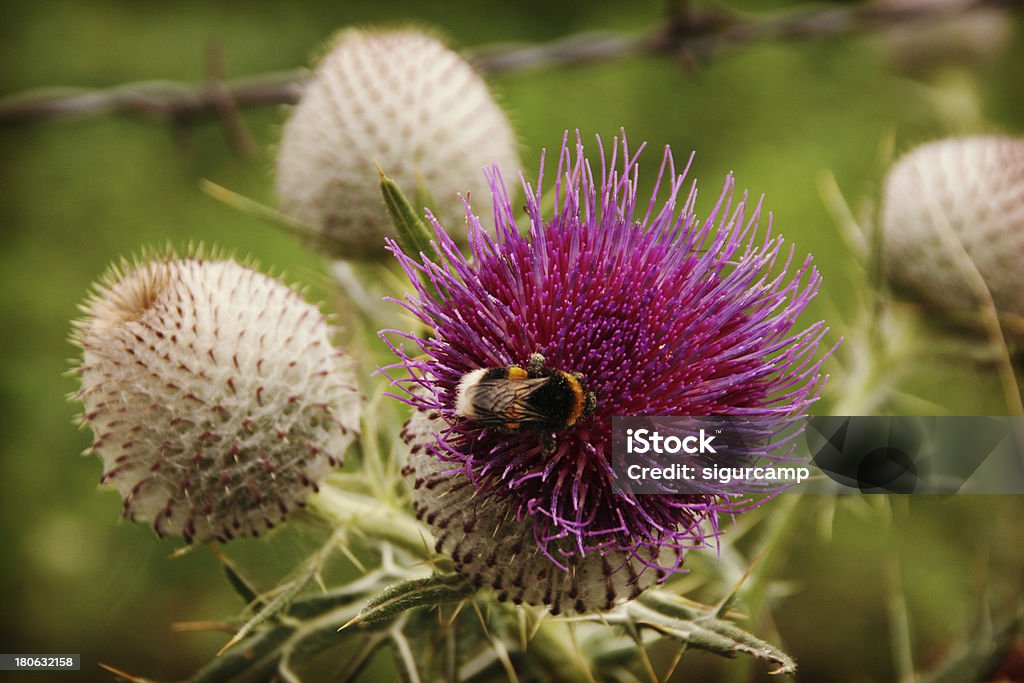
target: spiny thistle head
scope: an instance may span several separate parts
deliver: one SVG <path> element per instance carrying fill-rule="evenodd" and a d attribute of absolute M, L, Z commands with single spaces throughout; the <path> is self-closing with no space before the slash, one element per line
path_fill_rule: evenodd
<path fill-rule="evenodd" d="M 889 172 L 885 182 L 881 220 L 885 272 L 896 285 L 909 290 L 925 302 L 945 312 L 977 310 L 981 302 L 969 286 L 962 267 L 956 262 L 957 240 L 987 286 L 998 311 L 1024 317 L 1024 140 L 1002 136 L 954 137 L 926 144 L 903 156 Z"/>
<path fill-rule="evenodd" d="M 519 166 L 516 143 L 508 120 L 475 70 L 462 58 L 433 37 L 416 29 L 367 31 L 352 29 L 342 32 L 316 68 L 284 130 L 278 156 L 276 186 L 283 212 L 320 232 L 334 248 L 334 255 L 346 258 L 370 258 L 384 256 L 384 237 L 395 235 L 381 198 L 376 164 L 412 196 L 413 192 L 430 197 L 437 215 L 451 227 L 453 236 L 465 238 L 459 192 L 484 199 L 488 190 L 480 170 L 492 162 L 509 171 Z"/>
<path fill-rule="evenodd" d="M 494 236 L 469 214 L 471 257 L 466 258 L 435 219 L 436 257 L 423 260 L 390 246 L 417 290 L 401 303 L 434 332 L 427 340 L 405 331 L 385 331 L 407 376 L 395 379 L 407 391 L 403 399 L 438 422 L 431 440 L 406 435 L 428 457 L 443 461 L 443 474 L 414 463 L 421 515 L 435 525 L 450 514 L 446 500 L 422 489 L 442 474 L 452 478 L 449 489 L 473 491 L 460 516 L 484 516 L 520 525 L 528 542 L 555 567 L 570 573 L 595 559 L 671 572 L 679 568 L 684 550 L 714 541 L 720 516 L 750 508 L 754 503 L 711 490 L 707 495 L 634 495 L 622 492 L 611 464 L 612 416 L 665 415 L 760 415 L 784 418 L 803 415 L 823 386 L 817 349 L 826 328 L 820 322 L 799 330 L 795 320 L 815 294 L 821 279 L 808 258 L 796 264 L 780 238 L 757 231 L 760 205 L 748 214 L 746 198 L 734 205 L 731 176 L 709 218 L 701 222 L 694 214 L 695 186 L 678 207 L 685 174 L 677 176 L 669 149 L 665 150 L 658 183 L 669 195 L 659 208 L 657 187 L 649 203 L 637 204 L 638 156 L 629 152 L 624 135 L 607 158 L 602 151 L 597 179 L 578 140 L 574 152 L 564 143 L 558 162 L 554 218 L 541 217 L 541 193 L 524 181 L 530 232 L 521 235 L 498 171 L 489 174 L 496 207 Z M 575 403 L 550 421 L 532 416 L 538 406 L 512 406 L 504 417 L 523 417 L 501 423 L 466 410 L 463 396 L 483 370 L 484 376 L 542 376 L 569 387 Z M 441 529 L 441 546 L 451 549 Z"/>
<path fill-rule="evenodd" d="M 125 517 L 150 522 L 157 533 L 181 535 L 188 542 L 256 535 L 280 522 L 338 464 L 357 433 L 361 403 L 350 364 L 330 342 L 331 328 L 317 309 L 283 283 L 229 260 L 167 257 L 114 267 L 82 306 L 86 317 L 76 322 L 72 339 L 83 351 L 78 372 L 82 386 L 73 396 L 83 403 L 82 421 L 95 435 L 91 448 L 104 462 L 102 481 L 121 492 Z"/>

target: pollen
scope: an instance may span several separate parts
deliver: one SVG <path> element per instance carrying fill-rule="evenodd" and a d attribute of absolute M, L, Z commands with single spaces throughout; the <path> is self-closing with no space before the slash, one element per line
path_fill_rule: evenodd
<path fill-rule="evenodd" d="M 578 422 L 583 413 L 586 403 L 586 396 L 583 388 L 579 380 L 574 376 L 568 373 L 564 373 L 566 381 L 574 399 L 572 409 L 566 421 L 567 426 L 572 427 Z"/>

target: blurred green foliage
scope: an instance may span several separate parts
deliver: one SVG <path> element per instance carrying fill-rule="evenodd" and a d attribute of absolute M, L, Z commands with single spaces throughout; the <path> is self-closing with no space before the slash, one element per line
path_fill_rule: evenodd
<path fill-rule="evenodd" d="M 91 438 L 71 425 L 76 407 L 63 399 L 75 382 L 64 375 L 75 350 L 65 341 L 79 301 L 109 262 L 145 247 L 202 242 L 252 256 L 323 299 L 331 292 L 324 262 L 285 234 L 215 202 L 197 189 L 203 177 L 269 204 L 273 151 L 286 110 L 270 107 L 243 112 L 259 150 L 252 160 L 233 155 L 219 124 L 211 120 L 180 130 L 159 122 L 111 116 L 78 121 L 12 124 L 0 127 L 0 301 L 5 331 L 0 341 L 0 528 L 5 560 L 0 567 L 0 651 L 42 653 L 79 652 L 84 658 L 78 680 L 105 679 L 96 662 L 165 679 L 185 677 L 211 657 L 227 637 L 220 634 L 169 631 L 171 623 L 229 617 L 240 608 L 208 551 L 167 560 L 176 543 L 158 540 L 148 528 L 118 522 L 119 502 L 115 493 L 96 494 L 99 460 L 76 458 Z M 897 71 L 878 38 L 785 42 L 748 47 L 692 71 L 672 59 L 634 58 L 581 68 L 522 72 L 496 78 L 493 84 L 519 130 L 527 178 L 534 178 L 541 148 L 557 146 L 565 129 L 610 136 L 623 126 L 633 142 L 649 141 L 648 170 L 661 146 L 670 144 L 680 159 L 697 150 L 692 176 L 701 182 L 701 207 L 706 210 L 729 170 L 754 196 L 764 193 L 778 229 L 803 252 L 813 252 L 826 284 L 810 315 L 828 318 L 837 329 L 854 321 L 858 272 L 818 194 L 818 176 L 830 170 L 851 201 L 875 196 L 890 135 L 898 151 L 931 137 L 966 129 L 1024 133 L 1024 33 L 1015 18 L 1016 36 L 1000 54 L 979 64 L 951 65 L 919 81 Z M 137 80 L 203 81 L 210 41 L 222 44 L 231 77 L 305 65 L 334 30 L 355 23 L 413 22 L 438 27 L 459 48 L 499 41 L 544 41 L 582 30 L 638 31 L 661 19 L 659 2 L 418 3 L 242 2 L 6 2 L 0 47 L 1 95 L 47 85 L 109 86 Z M 1019 600 L 1024 551 L 1019 525 L 1024 503 L 1016 498 L 894 500 L 894 520 L 866 501 L 841 501 L 830 542 L 819 535 L 824 504 L 809 502 L 778 572 L 793 588 L 761 635 L 779 638 L 801 664 L 807 680 L 884 680 L 893 676 L 887 627 L 887 564 L 899 556 L 920 665 L 931 663 L 972 630 L 987 607 Z M 987 368 L 935 359 L 914 373 L 913 389 L 953 414 L 1000 414 L 1004 410 L 995 378 Z M 241 541 L 236 551 L 265 563 L 270 580 L 304 552 L 302 533 L 284 533 L 271 542 Z M 730 664 L 691 654 L 681 666 L 693 679 L 724 677 Z M 947 96 L 969 100 L 967 110 L 936 105 L 948 83 L 970 86 Z M 746 0 L 741 9 L 760 10 L 787 5 Z"/>

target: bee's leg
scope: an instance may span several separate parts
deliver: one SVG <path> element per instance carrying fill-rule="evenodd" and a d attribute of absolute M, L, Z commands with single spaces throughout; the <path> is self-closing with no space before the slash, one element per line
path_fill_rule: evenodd
<path fill-rule="evenodd" d="M 550 432 L 540 432 L 540 438 L 541 444 L 546 454 L 550 454 L 555 451 L 556 445 L 554 435 Z"/>
<path fill-rule="evenodd" d="M 596 407 L 597 400 L 595 392 L 589 391 L 585 393 L 584 400 L 584 406 L 582 412 L 583 417 L 590 415 Z M 583 374 L 575 371 L 572 375 L 581 385 L 581 386 L 585 384 L 585 378 Z"/>
<path fill-rule="evenodd" d="M 596 394 L 593 392 L 587 392 L 585 396 L 585 400 L 584 404 L 583 413 L 584 416 L 590 415 L 595 409 L 597 404 Z"/>
<path fill-rule="evenodd" d="M 527 366 L 528 375 L 532 377 L 538 377 L 542 375 L 546 365 L 546 359 L 541 353 L 534 353 L 530 355 Z"/>

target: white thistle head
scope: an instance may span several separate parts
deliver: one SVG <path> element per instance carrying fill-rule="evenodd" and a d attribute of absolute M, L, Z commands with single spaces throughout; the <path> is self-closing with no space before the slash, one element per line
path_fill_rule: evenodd
<path fill-rule="evenodd" d="M 885 270 L 894 284 L 911 290 L 925 302 L 944 311 L 976 310 L 979 304 L 943 235 L 956 237 L 988 288 L 998 311 L 1024 317 L 1024 139 L 995 136 L 945 138 L 919 147 L 901 158 L 890 171 L 885 182 L 881 221 Z"/>
<path fill-rule="evenodd" d="M 469 63 L 432 36 L 415 29 L 368 31 L 352 29 L 342 32 L 319 63 L 284 129 L 278 155 L 276 185 L 282 212 L 322 233 L 338 257 L 371 258 L 384 255 L 384 237 L 395 235 L 380 194 L 378 165 L 411 197 L 421 187 L 433 201 L 435 214 L 443 225 L 464 225 L 465 208 L 457 193 L 471 195 L 478 210 L 485 210 L 491 196 L 481 169 L 495 163 L 507 174 L 519 168 L 516 142 L 510 124 L 483 81 Z"/>
<path fill-rule="evenodd" d="M 95 433 L 91 450 L 100 456 L 105 467 L 101 482 L 115 487 L 124 498 L 123 515 L 152 524 L 158 535 L 177 534 L 189 542 L 257 534 L 278 524 L 341 459 L 358 432 L 361 404 L 350 363 L 330 342 L 331 328 L 317 309 L 283 283 L 229 260 L 164 258 L 114 267 L 82 306 L 86 317 L 76 322 L 72 339 L 82 350 L 79 391 L 73 396 L 83 402 L 82 421 Z"/>
<path fill-rule="evenodd" d="M 474 485 L 456 464 L 439 459 L 435 451 L 435 433 L 445 426 L 442 420 L 417 410 L 403 429 L 403 437 L 410 446 L 409 460 L 404 472 L 413 490 L 413 508 L 418 517 L 430 527 L 436 539 L 435 550 L 451 556 L 458 571 L 478 587 L 492 588 L 500 601 L 547 606 L 553 614 L 607 610 L 619 603 L 636 597 L 669 574 L 664 567 L 681 565 L 683 558 L 680 551 L 669 548 L 640 550 L 647 554 L 646 563 L 636 556 L 612 549 L 602 554 L 595 551 L 562 559 L 565 567 L 558 566 L 537 546 L 531 519 L 517 519 L 511 508 L 477 495 Z"/>

